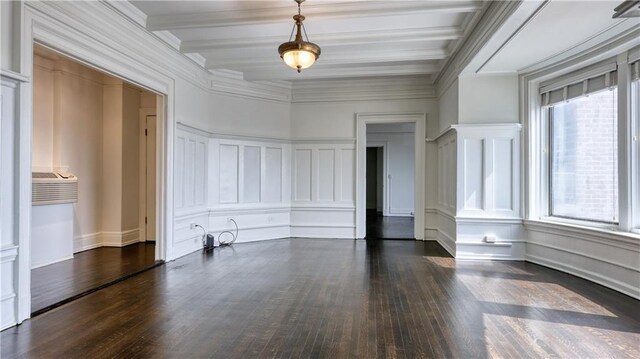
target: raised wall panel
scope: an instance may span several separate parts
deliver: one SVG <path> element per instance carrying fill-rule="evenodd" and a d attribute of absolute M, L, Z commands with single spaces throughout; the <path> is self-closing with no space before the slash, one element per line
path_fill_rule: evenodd
<path fill-rule="evenodd" d="M 195 204 L 195 154 L 196 142 L 192 139 L 188 139 L 186 146 L 185 156 L 184 181 L 184 202 L 185 206 L 193 207 Z"/>
<path fill-rule="evenodd" d="M 278 202 L 282 201 L 282 148 L 277 148 L 265 147 L 265 193 L 263 193 L 263 202 Z"/>
<path fill-rule="evenodd" d="M 206 162 L 207 154 L 207 144 L 201 140 L 196 143 L 195 160 L 195 205 L 202 206 L 206 204 L 206 187 L 207 179 L 206 181 L 207 171 L 207 160 Z"/>
<path fill-rule="evenodd" d="M 239 146 L 235 145 L 220 145 L 219 153 L 220 183 L 220 203 L 238 203 L 238 172 L 239 168 L 238 164 L 239 160 Z"/>
<path fill-rule="evenodd" d="M 295 192 L 294 197 L 295 201 L 311 201 L 311 197 L 312 175 L 311 171 L 312 165 L 312 149 L 296 149 L 294 153 L 295 161 Z"/>
<path fill-rule="evenodd" d="M 260 191 L 261 185 L 260 181 L 261 177 L 260 175 L 261 169 L 261 148 L 256 146 L 244 146 L 243 169 L 244 169 L 243 184 L 243 203 L 255 203 L 260 202 Z"/>
<path fill-rule="evenodd" d="M 342 149 L 341 152 L 341 200 L 351 202 L 355 201 L 355 149 Z"/>
<path fill-rule="evenodd" d="M 510 211 L 514 210 L 513 205 L 513 189 L 514 185 L 513 180 L 513 139 L 508 138 L 506 139 L 493 139 L 493 210 L 506 210 Z"/>
<path fill-rule="evenodd" d="M 177 209 L 184 207 L 184 195 L 185 157 L 185 144 L 186 140 L 185 137 L 179 136 L 176 139 L 175 147 L 176 145 L 175 154 L 175 184 L 174 197 L 175 205 Z"/>
<path fill-rule="evenodd" d="M 480 139 L 465 139 L 463 143 L 464 149 L 464 169 L 465 173 L 463 186 L 464 190 L 463 196 L 464 202 L 464 208 L 470 210 L 483 210 L 483 168 L 484 162 L 483 158 L 484 150 L 484 140 Z"/>
<path fill-rule="evenodd" d="M 320 149 L 318 152 L 318 179 L 318 201 L 334 201 L 334 185 L 335 167 L 334 169 L 335 161 L 335 149 Z"/>

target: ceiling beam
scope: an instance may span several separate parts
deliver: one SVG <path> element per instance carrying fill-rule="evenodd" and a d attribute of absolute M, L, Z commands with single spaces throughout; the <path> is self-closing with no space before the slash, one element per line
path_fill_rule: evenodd
<path fill-rule="evenodd" d="M 379 43 L 394 43 L 418 41 L 439 41 L 454 40 L 462 38 L 463 30 L 459 27 L 454 26 L 450 27 L 439 27 L 412 29 L 401 29 L 378 31 L 362 31 L 356 32 L 323 34 L 319 33 L 313 35 L 312 41 L 321 45 L 328 43 L 335 43 L 342 46 L 354 46 L 370 44 L 372 42 Z M 281 43 L 287 40 L 286 35 L 281 36 L 255 37 L 234 38 L 182 41 L 179 49 L 184 53 L 202 53 L 227 49 L 240 48 L 272 48 L 276 47 Z"/>
<path fill-rule="evenodd" d="M 455 2 L 448 4 L 432 4 L 426 1 L 411 1 L 407 2 L 385 1 L 373 1 L 371 2 L 355 2 L 333 3 L 307 4 L 303 5 L 303 14 L 316 20 L 323 19 L 366 17 L 415 14 L 422 13 L 467 13 L 481 11 L 482 3 L 478 1 L 462 2 Z M 290 6 L 276 6 L 268 8 L 232 10 L 199 13 L 177 14 L 151 16 L 147 17 L 147 29 L 151 31 L 189 29 L 275 23 L 283 22 L 291 17 L 295 12 L 295 3 Z"/>
<path fill-rule="evenodd" d="M 376 66 L 369 65 L 353 67 L 326 67 L 315 65 L 299 74 L 293 69 L 282 63 L 275 66 L 268 66 L 258 69 L 252 69 L 244 72 L 244 79 L 248 81 L 279 80 L 298 80 L 321 79 L 368 77 L 391 76 L 416 75 L 427 75 L 436 73 L 441 67 L 431 64 L 413 63 Z"/>
<path fill-rule="evenodd" d="M 434 60 L 440 60 L 445 58 L 449 55 L 446 49 L 428 49 L 419 51 L 411 50 L 406 50 L 387 52 L 361 52 L 353 51 L 345 53 L 333 53 L 320 56 L 318 64 L 325 66 L 360 64 L 368 64 L 398 62 Z M 208 57 L 205 65 L 207 69 L 238 69 L 245 70 L 254 67 L 262 67 L 271 63 L 280 63 L 282 62 L 274 50 L 273 56 L 265 57 L 250 57 L 242 58 L 238 57 L 216 58 Z"/>

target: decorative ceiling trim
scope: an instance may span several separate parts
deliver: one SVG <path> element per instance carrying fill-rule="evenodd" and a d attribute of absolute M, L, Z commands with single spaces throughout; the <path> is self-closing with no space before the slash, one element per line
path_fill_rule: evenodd
<path fill-rule="evenodd" d="M 428 49 L 423 50 L 384 52 L 375 52 L 350 54 L 332 53 L 323 57 L 322 66 L 346 65 L 351 64 L 381 64 L 393 62 L 401 62 L 409 64 L 411 62 L 422 62 L 430 60 L 438 60 L 446 58 L 448 55 L 447 51 L 443 49 Z M 208 58 L 205 67 L 209 69 L 232 69 L 240 66 L 244 68 L 257 68 L 274 67 L 281 62 L 274 62 L 273 57 L 253 57 L 240 60 L 236 60 L 232 58 L 221 58 L 223 59 Z"/>
<path fill-rule="evenodd" d="M 448 5 L 434 5 L 427 2 L 414 1 L 410 2 L 378 1 L 374 2 L 351 2 L 322 4 L 310 4 L 305 7 L 305 16 L 312 17 L 317 20 L 331 18 L 345 18 L 402 15 L 422 13 L 468 13 L 480 11 L 483 6 L 481 2 L 464 2 Z M 234 10 L 211 12 L 154 16 L 147 17 L 147 28 L 152 31 L 219 27 L 224 26 L 233 26 L 272 23 L 277 23 L 291 16 L 291 9 L 289 5 L 269 8 Z"/>
<path fill-rule="evenodd" d="M 386 78 L 365 79 L 297 81 L 293 83 L 292 99 L 292 103 L 328 102 L 378 100 L 422 99 L 435 98 L 436 93 L 435 86 L 431 85 L 428 76 L 420 77 Z"/>
<path fill-rule="evenodd" d="M 378 77 L 382 75 L 387 76 L 422 75 L 435 73 L 440 69 L 439 65 L 413 62 L 411 63 L 400 63 L 391 65 L 387 64 L 383 65 L 366 65 L 355 67 L 344 67 L 340 68 L 332 67 L 326 67 L 320 63 L 305 72 L 304 79 L 330 79 L 364 77 Z M 298 73 L 290 73 L 279 66 L 267 66 L 246 71 L 243 72 L 245 81 L 260 81 L 280 79 L 295 80 L 301 79 Z"/>
<path fill-rule="evenodd" d="M 444 27 L 409 29 L 365 31 L 361 31 L 345 33 L 323 33 L 314 34 L 314 41 L 326 43 L 336 42 L 341 46 L 350 46 L 367 44 L 373 41 L 380 43 L 390 43 L 424 41 L 453 40 L 463 38 L 463 29 L 460 27 L 453 26 L 451 27 Z M 187 53 L 196 52 L 200 53 L 213 51 L 247 47 L 254 48 L 271 48 L 282 41 L 282 36 L 268 36 L 263 37 L 248 37 L 228 39 L 213 39 L 184 41 L 181 43 L 180 50 Z"/>

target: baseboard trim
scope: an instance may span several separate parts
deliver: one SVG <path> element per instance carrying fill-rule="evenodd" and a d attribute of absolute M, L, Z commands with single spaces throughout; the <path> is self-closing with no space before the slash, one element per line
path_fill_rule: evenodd
<path fill-rule="evenodd" d="M 553 269 L 573 275 L 601 285 L 629 296 L 636 299 L 640 300 L 640 290 L 626 283 L 621 282 L 617 280 L 603 276 L 603 275 L 569 265 L 563 264 L 556 261 L 547 259 L 533 255 L 527 254 L 525 257 L 525 261 L 529 262 Z"/>
<path fill-rule="evenodd" d="M 39 265 L 31 267 L 32 270 L 35 269 L 43 267 L 57 263 L 68 260 L 72 259 L 75 257 L 72 255 L 60 259 L 52 260 L 54 261 L 49 261 Z"/>
<path fill-rule="evenodd" d="M 138 228 L 120 232 L 102 232 L 102 242 L 103 246 L 112 247 L 122 247 L 139 242 L 139 230 Z"/>
<path fill-rule="evenodd" d="M 74 250 L 73 248 L 74 253 L 77 253 L 92 249 L 97 248 L 102 246 L 101 232 L 87 234 L 74 238 Z"/>

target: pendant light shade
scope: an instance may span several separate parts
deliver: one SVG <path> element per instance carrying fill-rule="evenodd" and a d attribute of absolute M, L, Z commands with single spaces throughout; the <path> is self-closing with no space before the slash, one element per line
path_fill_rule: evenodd
<path fill-rule="evenodd" d="M 308 37 L 304 28 L 303 22 L 305 18 L 300 12 L 300 4 L 305 0 L 294 0 L 298 5 L 298 14 L 293 16 L 295 23 L 292 32 L 296 31 L 295 40 L 286 42 L 280 45 L 278 49 L 280 56 L 287 65 L 295 69 L 299 72 L 313 65 L 320 55 L 321 51 L 320 46 L 308 41 Z M 304 41 L 302 34 L 304 30 L 307 41 Z"/>

